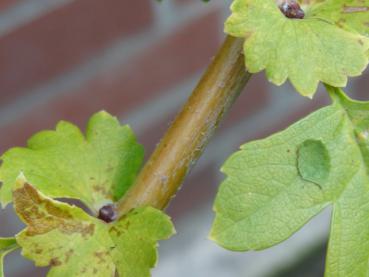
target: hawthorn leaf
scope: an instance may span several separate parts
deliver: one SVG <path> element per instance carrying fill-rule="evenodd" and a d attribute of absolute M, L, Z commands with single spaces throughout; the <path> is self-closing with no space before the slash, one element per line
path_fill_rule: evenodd
<path fill-rule="evenodd" d="M 351 32 L 336 25 L 328 20 L 323 19 L 324 11 L 320 17 L 316 16 L 319 12 L 320 1 L 309 2 L 311 10 L 316 5 L 314 12 L 307 13 L 304 19 L 293 19 L 285 17 L 274 0 L 234 0 L 231 6 L 232 13 L 225 23 L 225 32 L 236 37 L 245 38 L 244 48 L 245 62 L 247 69 L 252 73 L 256 73 L 265 69 L 267 77 L 273 84 L 280 85 L 289 79 L 298 92 L 305 96 L 311 97 L 315 94 L 319 81 L 337 87 L 346 87 L 348 77 L 361 75 L 368 63 L 369 57 L 369 38 L 357 32 Z M 348 18 L 349 26 L 356 28 L 360 19 L 352 20 Z M 324 10 L 331 9 L 334 5 L 325 4 Z M 362 19 L 361 23 L 368 23 Z"/>
<path fill-rule="evenodd" d="M 19 247 L 16 242 L 15 238 L 0 238 L 0 277 L 4 277 L 4 273 L 3 269 L 4 267 L 3 260 L 4 262 L 4 257 L 9 253 L 15 250 Z"/>
<path fill-rule="evenodd" d="M 143 158 L 143 147 L 138 144 L 132 130 L 127 126 L 121 126 L 116 118 L 105 112 L 100 112 L 93 115 L 88 123 L 85 137 L 75 125 L 63 121 L 59 123 L 54 131 L 43 131 L 33 136 L 28 142 L 27 148 L 11 148 L 0 158 L 4 161 L 0 169 L 0 179 L 3 183 L 0 193 L 0 199 L 3 206 L 11 202 L 13 189 L 16 179 L 20 173 L 24 174 L 27 180 L 39 190 L 50 197 L 69 198 L 79 199 L 87 205 L 91 210 L 96 211 L 105 204 L 118 200 L 127 190 L 132 183 L 141 165 Z"/>
<path fill-rule="evenodd" d="M 157 241 L 169 238 L 175 231 L 169 217 L 162 212 L 150 207 L 139 208 L 132 211 L 114 223 L 108 224 L 96 218 L 92 217 L 77 207 L 48 198 L 31 185 L 19 179 L 18 184 L 13 193 L 15 210 L 23 222 L 27 225 L 26 229 L 19 233 L 16 237 L 17 242 L 22 248 L 22 255 L 34 261 L 37 266 L 51 266 L 48 276 L 58 277 L 71 276 L 114 276 L 117 271 L 121 277 L 139 276 L 150 276 L 150 269 L 155 266 L 157 258 Z"/>
<path fill-rule="evenodd" d="M 232 155 L 225 163 L 222 170 L 227 176 L 221 185 L 214 204 L 216 215 L 209 238 L 225 248 L 236 251 L 259 250 L 275 245 L 287 239 L 311 219 L 329 205 L 333 206 L 331 229 L 326 266 L 326 276 L 367 276 L 369 271 L 369 107 L 369 102 L 360 102 L 351 100 L 338 88 L 327 87 L 333 99 L 333 104 L 313 113 L 285 130 L 265 139 L 251 142 L 241 146 L 241 150 Z"/>

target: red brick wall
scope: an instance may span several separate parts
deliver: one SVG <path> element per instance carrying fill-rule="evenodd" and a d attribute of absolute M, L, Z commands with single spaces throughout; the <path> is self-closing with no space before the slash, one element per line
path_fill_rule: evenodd
<path fill-rule="evenodd" d="M 83 127 L 90 114 L 103 109 L 120 117 L 123 122 L 130 123 L 149 154 L 161 137 L 178 107 L 190 93 L 201 72 L 210 61 L 223 38 L 222 25 L 228 9 L 224 1 L 214 1 L 206 5 L 194 0 L 179 0 L 158 4 L 153 0 L 122 1 L 118 0 L 58 0 L 48 8 L 39 0 L 16 1 L 9 0 L 0 2 L 0 16 L 9 27 L 0 30 L 0 152 L 17 145 L 25 145 L 27 139 L 36 131 L 54 126 L 60 119 L 69 120 Z M 278 89 L 266 83 L 262 73 L 254 77 L 215 137 L 208 150 L 168 210 L 176 219 L 185 213 L 190 213 L 205 201 L 211 201 L 221 177 L 218 173 L 219 164 L 246 139 L 256 138 L 282 128 L 322 104 L 319 98 L 312 101 L 295 96 L 288 85 Z M 0 218 L 2 227 L 0 235 L 9 235 L 20 227 L 9 208 Z M 364 99 L 369 80 L 368 75 L 351 85 Z M 12 262 L 6 269 L 13 276 L 23 276 L 29 264 L 16 265 Z"/>

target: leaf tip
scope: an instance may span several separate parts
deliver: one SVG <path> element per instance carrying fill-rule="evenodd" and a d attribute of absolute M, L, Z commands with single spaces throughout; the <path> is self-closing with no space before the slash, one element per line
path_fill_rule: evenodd
<path fill-rule="evenodd" d="M 24 187 L 27 182 L 27 180 L 23 172 L 19 172 L 21 173 L 17 176 L 15 183 L 15 186 L 13 187 L 13 191 L 16 190 L 20 189 L 20 188 Z"/>
<path fill-rule="evenodd" d="M 93 114 L 91 118 L 97 117 L 106 118 L 116 118 L 116 117 L 111 115 L 110 113 L 105 110 L 101 110 L 99 111 L 94 114 Z"/>
<path fill-rule="evenodd" d="M 208 239 L 209 240 L 217 244 L 218 244 L 218 242 L 214 226 L 214 223 L 213 226 L 211 228 L 210 232 L 209 232 L 207 237 Z"/>

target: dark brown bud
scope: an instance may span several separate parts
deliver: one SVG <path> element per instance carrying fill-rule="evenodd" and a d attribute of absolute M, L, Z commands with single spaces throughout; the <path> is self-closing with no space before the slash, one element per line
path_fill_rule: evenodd
<path fill-rule="evenodd" d="M 117 216 L 116 211 L 114 204 L 110 204 L 106 205 L 101 208 L 100 207 L 98 218 L 106 222 L 107 223 L 109 223 L 115 220 Z"/>
<path fill-rule="evenodd" d="M 290 0 L 284 0 L 279 6 L 279 8 L 284 15 L 288 18 L 299 19 L 303 19 L 305 15 L 304 11 L 302 10 L 300 6 L 296 1 Z"/>

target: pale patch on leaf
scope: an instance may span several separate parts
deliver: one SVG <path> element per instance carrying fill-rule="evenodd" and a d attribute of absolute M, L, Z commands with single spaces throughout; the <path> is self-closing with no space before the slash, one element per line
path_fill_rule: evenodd
<path fill-rule="evenodd" d="M 308 5 L 311 10 L 316 5 L 313 13 L 308 12 L 304 19 L 292 19 L 285 17 L 279 9 L 274 0 L 235 0 L 231 6 L 232 14 L 225 23 L 225 32 L 233 36 L 245 38 L 244 50 L 246 67 L 252 73 L 260 72 L 265 69 L 268 79 L 276 85 L 282 85 L 288 78 L 301 95 L 312 97 L 316 91 L 319 81 L 338 87 L 346 86 L 348 77 L 361 75 L 368 63 L 369 39 L 355 31 L 351 32 L 317 16 L 320 4 L 316 1 Z"/>
<path fill-rule="evenodd" d="M 300 176 L 304 179 L 311 182 L 315 183 L 320 186 L 323 186 L 329 175 L 330 167 L 330 159 L 329 154 L 325 146 L 321 141 L 309 139 L 303 142 L 298 148 L 298 158 L 297 162 Z"/>
<path fill-rule="evenodd" d="M 0 169 L 0 179 L 3 183 L 0 193 L 0 198 L 3 205 L 8 204 L 12 198 L 12 192 L 17 176 L 22 172 L 30 183 L 42 192 L 51 197 L 58 197 L 79 199 L 96 212 L 103 204 L 118 200 L 127 190 L 132 183 L 143 160 L 143 147 L 136 142 L 134 134 L 128 126 L 121 126 L 116 118 L 105 112 L 99 112 L 92 116 L 87 125 L 86 136 L 73 124 L 63 121 L 58 124 L 55 131 L 43 131 L 33 136 L 28 142 L 28 148 L 12 148 L 1 157 L 3 163 Z"/>
<path fill-rule="evenodd" d="M 37 266 L 52 266 L 47 276 L 99 276 L 103 277 L 114 276 L 116 271 L 122 276 L 149 276 L 151 267 L 155 266 L 157 258 L 157 241 L 168 238 L 175 232 L 169 217 L 160 211 L 150 207 L 136 209 L 114 223 L 108 224 L 90 216 L 77 207 L 56 201 L 43 195 L 28 183 L 23 183 L 14 190 L 14 203 L 17 214 L 28 227 L 16 236 L 17 242 L 22 248 L 22 255 L 34 261 Z"/>
<path fill-rule="evenodd" d="M 287 129 L 268 138 L 246 144 L 228 159 L 221 170 L 228 176 L 221 185 L 214 206 L 216 216 L 210 237 L 223 247 L 236 251 L 259 250 L 272 246 L 285 240 L 298 230 L 312 218 L 329 205 L 333 205 L 332 224 L 326 266 L 326 276 L 366 276 L 369 269 L 369 144 L 369 102 L 360 102 L 349 99 L 338 89 L 327 87 L 334 100 L 332 105 L 315 112 Z"/>
<path fill-rule="evenodd" d="M 4 266 L 3 261 L 4 263 L 4 257 L 9 253 L 17 249 L 18 247 L 15 238 L 0 238 L 0 277 L 4 277 L 4 272 L 3 270 Z"/>

